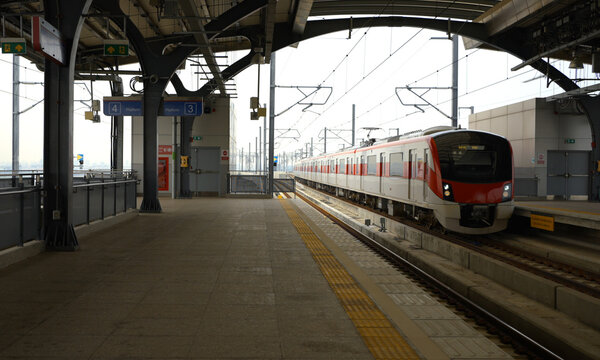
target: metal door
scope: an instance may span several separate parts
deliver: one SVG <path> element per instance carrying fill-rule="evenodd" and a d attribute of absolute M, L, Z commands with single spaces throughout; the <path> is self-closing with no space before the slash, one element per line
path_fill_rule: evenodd
<path fill-rule="evenodd" d="M 423 171 L 423 200 L 426 201 L 427 199 L 429 185 L 428 187 L 428 173 L 429 173 L 428 169 L 429 153 L 429 149 L 425 149 L 424 152 Z"/>
<path fill-rule="evenodd" d="M 383 184 L 386 166 L 385 165 L 385 153 L 380 153 L 379 166 L 380 171 L 379 172 L 379 193 L 383 193 L 383 188 L 384 190 Z"/>
<path fill-rule="evenodd" d="M 190 170 L 190 183 L 191 191 L 198 192 L 219 192 L 220 166 L 220 148 L 204 147 L 194 147 L 192 150 L 192 167 Z"/>
<path fill-rule="evenodd" d="M 566 199 L 573 195 L 588 195 L 589 183 L 589 162 L 591 152 L 587 151 L 548 151 L 547 184 L 547 194 L 550 195 L 562 196 Z"/>
<path fill-rule="evenodd" d="M 409 150 L 408 183 L 408 198 L 410 199 L 414 199 L 414 196 L 413 191 L 415 186 L 416 174 L 416 149 L 411 149 Z"/>
<path fill-rule="evenodd" d="M 360 162 L 356 165 L 359 167 L 360 183 L 360 189 L 363 190 L 364 190 L 364 178 L 366 174 L 365 167 L 367 167 L 362 165 L 365 164 L 365 159 L 364 155 L 361 155 L 360 158 Z"/>

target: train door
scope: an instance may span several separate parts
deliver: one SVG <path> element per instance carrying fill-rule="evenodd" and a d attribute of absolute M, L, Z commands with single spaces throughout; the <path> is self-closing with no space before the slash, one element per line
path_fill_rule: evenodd
<path fill-rule="evenodd" d="M 428 185 L 429 177 L 428 179 L 429 171 L 428 167 L 429 165 L 429 149 L 426 148 L 424 151 L 423 165 L 423 200 L 425 201 L 427 200 L 428 190 L 429 186 Z"/>
<path fill-rule="evenodd" d="M 364 165 L 365 161 L 365 158 L 363 154 L 362 156 L 361 154 L 359 163 L 357 165 L 358 169 L 359 167 L 359 172 L 358 172 L 360 180 L 360 189 L 363 190 L 364 190 L 364 179 L 366 171 L 364 171 L 363 163 Z"/>
<path fill-rule="evenodd" d="M 414 199 L 414 191 L 416 176 L 416 167 L 417 163 L 416 161 L 417 156 L 416 149 L 410 149 L 409 151 L 408 178 L 408 198 L 410 199 Z"/>
<path fill-rule="evenodd" d="M 352 163 L 351 162 L 351 158 L 347 157 L 349 158 L 346 158 L 346 162 L 344 172 L 345 176 L 344 177 L 343 183 L 346 188 L 349 186 L 348 181 L 349 173 L 351 170 Z"/>
<path fill-rule="evenodd" d="M 385 157 L 385 153 L 381 152 L 383 153 L 380 153 L 379 165 L 379 169 L 378 173 L 379 177 L 379 191 L 378 191 L 380 194 L 384 192 L 384 188 L 383 184 L 385 172 L 385 167 L 386 169 L 385 162 L 386 158 Z"/>

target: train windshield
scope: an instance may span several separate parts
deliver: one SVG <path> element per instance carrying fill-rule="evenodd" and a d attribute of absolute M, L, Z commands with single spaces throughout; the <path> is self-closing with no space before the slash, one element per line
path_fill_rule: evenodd
<path fill-rule="evenodd" d="M 492 134 L 464 131 L 438 135 L 434 139 L 437 147 L 442 175 L 443 179 L 467 183 L 490 183 L 511 180 L 512 176 L 512 163 L 510 147 L 506 139 Z"/>

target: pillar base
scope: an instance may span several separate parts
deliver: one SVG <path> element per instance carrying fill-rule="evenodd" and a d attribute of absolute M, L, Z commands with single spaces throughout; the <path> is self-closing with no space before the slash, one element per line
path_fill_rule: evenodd
<path fill-rule="evenodd" d="M 73 225 L 58 221 L 54 221 L 49 224 L 45 235 L 46 249 L 52 251 L 75 251 L 79 246 Z"/>
<path fill-rule="evenodd" d="M 142 203 L 140 207 L 139 212 L 144 213 L 160 213 L 162 210 L 160 203 L 160 202 L 157 197 L 153 199 L 143 199 Z"/>

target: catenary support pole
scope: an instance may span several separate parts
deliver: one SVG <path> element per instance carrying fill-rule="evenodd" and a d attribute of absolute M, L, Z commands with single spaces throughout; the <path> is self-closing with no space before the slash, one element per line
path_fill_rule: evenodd
<path fill-rule="evenodd" d="M 13 172 L 19 171 L 19 138 L 20 130 L 19 126 L 20 118 L 20 105 L 19 101 L 20 95 L 20 55 L 14 53 L 13 58 L 13 93 L 12 110 L 13 114 L 12 149 L 12 168 Z"/>
<path fill-rule="evenodd" d="M 459 39 L 458 35 L 452 35 L 452 48 L 453 46 L 452 55 L 452 102 L 452 113 L 451 117 L 452 121 L 452 126 L 457 128 L 458 124 L 458 57 L 459 43 Z"/>
<path fill-rule="evenodd" d="M 275 108 L 275 86 L 276 54 L 274 51 L 271 56 L 270 71 L 270 101 L 269 108 L 270 106 L 269 123 L 269 157 L 268 155 L 269 173 L 268 177 L 269 183 L 268 188 L 268 192 L 272 197 L 273 191 L 273 168 L 274 146 L 274 136 Z"/>
<path fill-rule="evenodd" d="M 352 141 L 351 139 L 352 147 L 356 146 L 355 145 L 355 111 L 356 105 L 354 104 L 352 104 Z"/>

